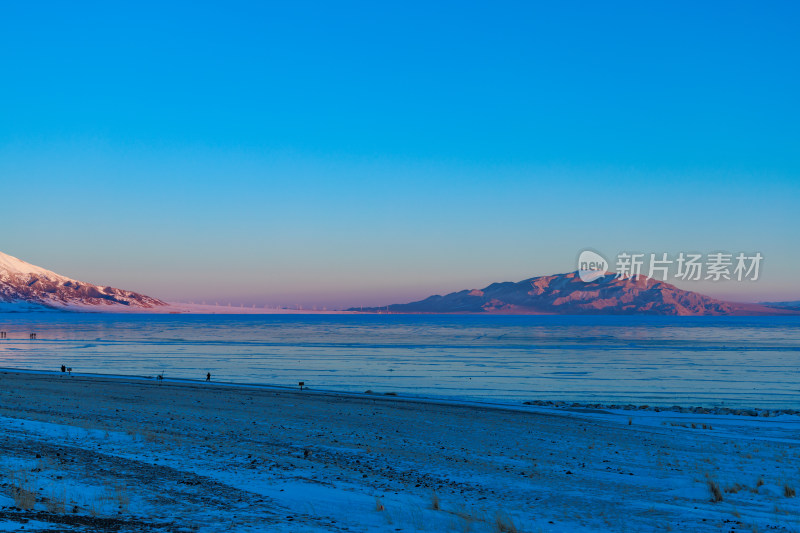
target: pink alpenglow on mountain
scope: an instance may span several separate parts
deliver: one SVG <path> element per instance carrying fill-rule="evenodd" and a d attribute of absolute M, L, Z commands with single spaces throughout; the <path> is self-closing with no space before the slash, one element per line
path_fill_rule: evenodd
<path fill-rule="evenodd" d="M 133 292 L 111 287 L 103 287 L 68 278 L 0 252 L 0 303 L 5 307 L 39 307 L 61 309 L 107 311 L 127 309 L 150 310 L 167 304 L 161 300 Z"/>
<path fill-rule="evenodd" d="M 590 282 L 583 282 L 575 271 L 570 273 L 536 277 L 517 282 L 494 283 L 480 290 L 476 289 L 459 291 L 444 296 L 436 295 L 417 302 L 389 305 L 387 311 L 399 313 L 485 313 L 508 314 L 600 314 L 695 315 L 765 315 L 794 314 L 790 311 L 767 307 L 763 305 L 726 302 L 693 292 L 680 289 L 668 283 L 643 276 L 636 279 L 617 279 L 612 273 Z M 386 311 L 387 307 L 364 309 L 371 312 Z"/>

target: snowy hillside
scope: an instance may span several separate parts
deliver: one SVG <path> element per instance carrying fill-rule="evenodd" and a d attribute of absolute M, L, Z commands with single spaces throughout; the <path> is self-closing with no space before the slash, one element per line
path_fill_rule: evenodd
<path fill-rule="evenodd" d="M 136 308 L 144 310 L 167 305 L 161 300 L 133 292 L 107 286 L 103 287 L 69 278 L 0 252 L 0 311 L 23 311 L 47 309 L 100 310 L 106 311 Z"/>

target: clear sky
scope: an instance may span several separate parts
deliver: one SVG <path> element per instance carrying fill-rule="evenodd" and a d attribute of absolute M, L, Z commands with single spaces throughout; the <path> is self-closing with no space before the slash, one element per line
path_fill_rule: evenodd
<path fill-rule="evenodd" d="M 800 5 L 796 2 L 199 2 L 5 2 L 0 7 L 0 250 L 78 279 L 132 289 L 168 299 L 341 306 L 391 303 L 501 281 L 574 270 L 578 252 L 588 247 L 604 252 L 759 251 L 764 255 L 760 282 L 678 285 L 737 300 L 800 299 L 798 229 L 800 225 Z"/>

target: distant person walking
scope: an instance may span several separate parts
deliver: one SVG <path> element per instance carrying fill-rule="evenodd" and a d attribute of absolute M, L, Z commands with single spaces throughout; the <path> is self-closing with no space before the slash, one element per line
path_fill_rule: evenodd
<path fill-rule="evenodd" d="M 209 371 L 206 376 L 206 382 L 210 382 L 211 378 L 211 375 Z"/>
<path fill-rule="evenodd" d="M 61 371 L 62 373 L 66 372 L 66 366 L 62 364 L 61 367 Z"/>

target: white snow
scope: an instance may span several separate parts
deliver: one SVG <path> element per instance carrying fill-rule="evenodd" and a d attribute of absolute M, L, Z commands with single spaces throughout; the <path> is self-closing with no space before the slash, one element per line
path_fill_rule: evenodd
<path fill-rule="evenodd" d="M 79 514 L 142 519 L 152 524 L 168 523 L 167 531 L 189 526 L 199 531 L 382 531 L 425 532 L 468 531 L 796 531 L 800 526 L 800 499 L 785 496 L 786 486 L 799 489 L 800 418 L 794 415 L 764 418 L 640 411 L 599 411 L 465 404 L 320 393 L 292 393 L 205 384 L 161 383 L 61 376 L 0 374 L 6 386 L 0 390 L 0 465 L 3 472 L 25 472 L 40 498 L 66 498 Z M 709 482 L 718 483 L 724 501 L 711 502 Z M 500 529 L 499 520 L 514 522 L 516 529 Z M 435 491 L 440 509 L 433 507 Z M 7 490 L 0 479 L 0 495 Z"/>
<path fill-rule="evenodd" d="M 46 269 L 33 265 L 10 255 L 0 252 L 0 278 L 11 276 L 30 275 L 39 276 L 54 281 L 62 282 L 71 281 L 76 281 Z"/>

